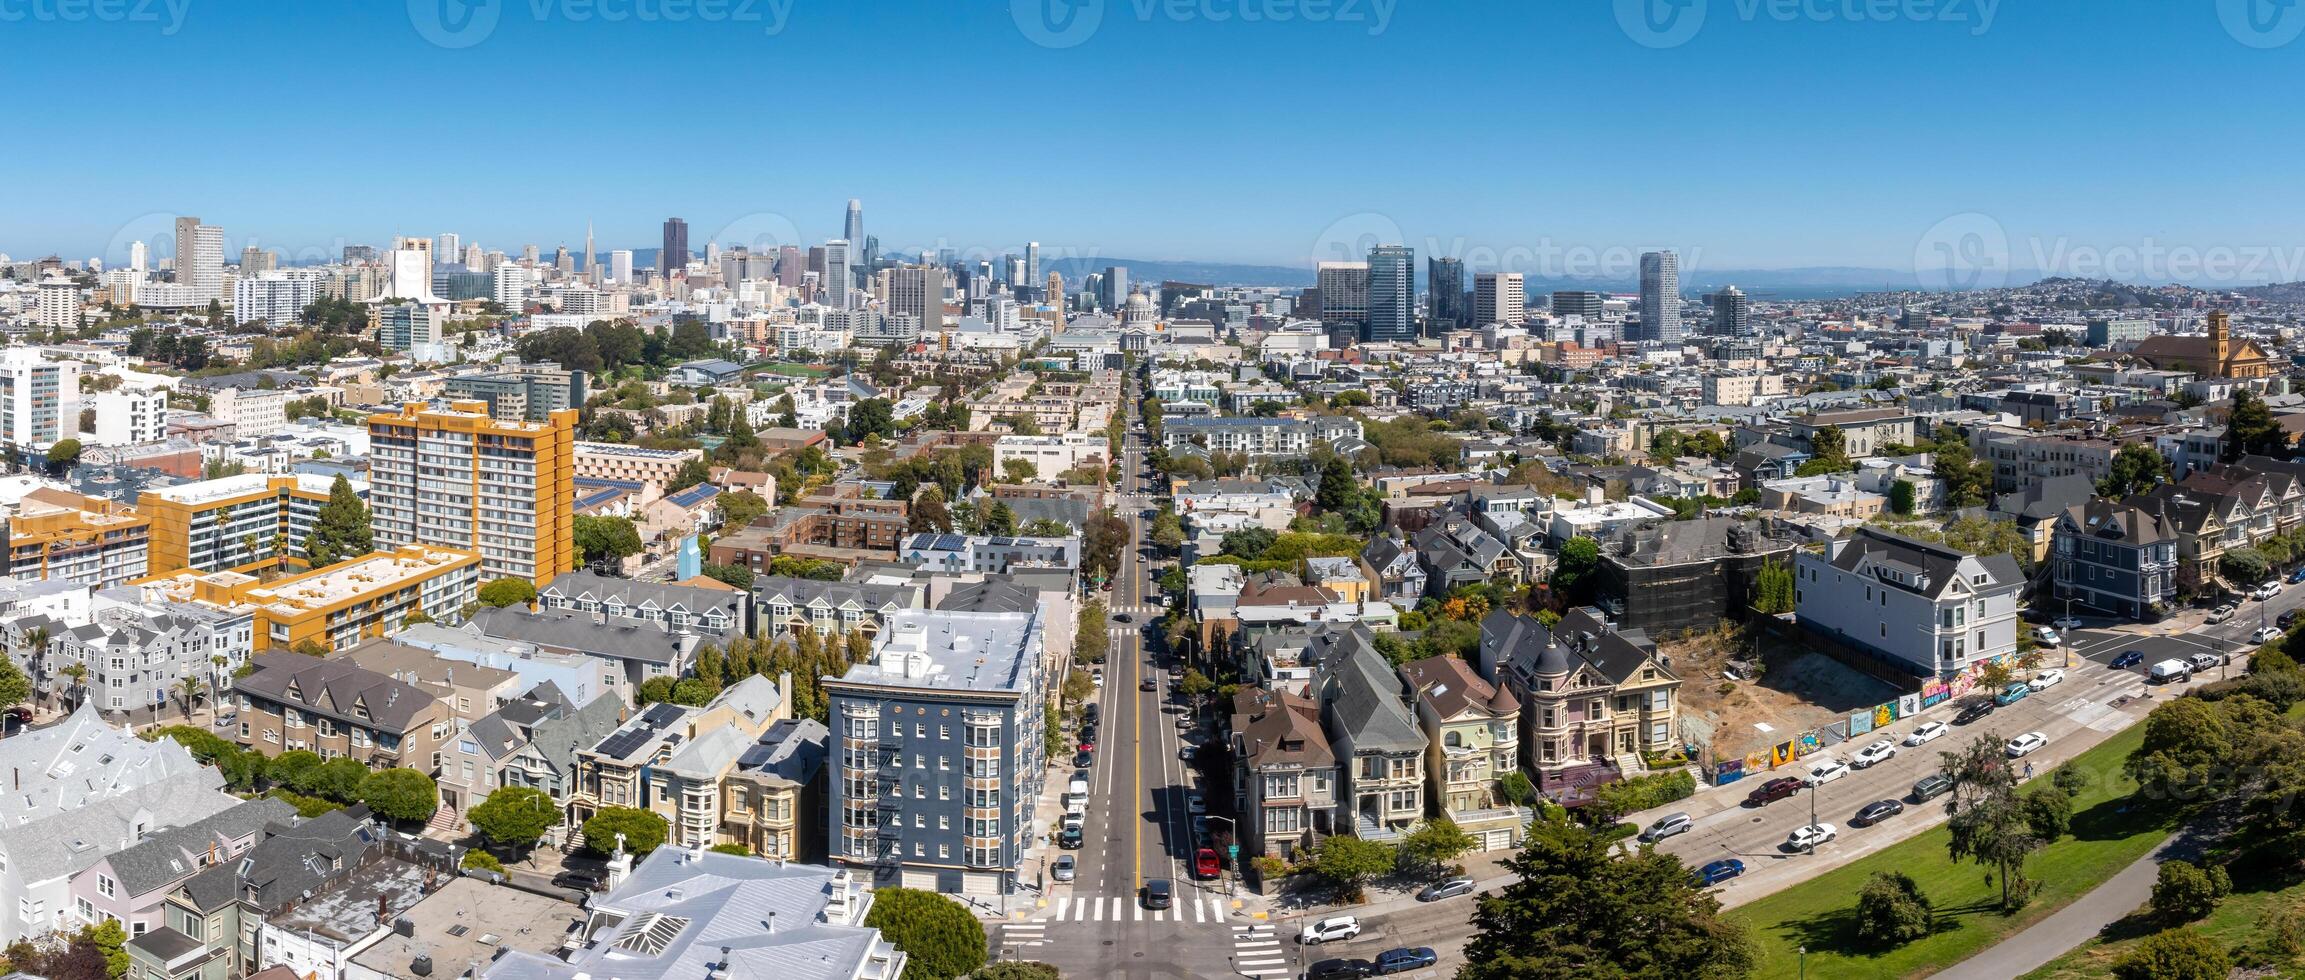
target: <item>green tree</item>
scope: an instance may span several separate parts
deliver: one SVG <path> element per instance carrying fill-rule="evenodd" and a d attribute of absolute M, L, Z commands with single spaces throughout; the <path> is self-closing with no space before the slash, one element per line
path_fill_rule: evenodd
<path fill-rule="evenodd" d="M 739 565 L 719 564 L 706 564 L 701 567 L 701 574 L 741 590 L 750 591 L 755 580 L 755 574 L 748 568 Z"/>
<path fill-rule="evenodd" d="M 473 869 L 503 873 L 505 869 L 501 861 L 486 851 L 477 848 L 466 851 L 460 862 L 462 868 Z"/>
<path fill-rule="evenodd" d="M 1877 948 L 1893 947 L 1925 936 L 1932 930 L 1934 921 L 1932 905 L 1912 878 L 1901 872 L 1875 872 L 1860 891 L 1856 908 L 1857 934 L 1860 941 Z"/>
<path fill-rule="evenodd" d="M 669 700 L 673 703 L 694 707 L 700 707 L 709 703 L 719 692 L 716 686 L 700 678 L 685 678 L 674 684 Z"/>
<path fill-rule="evenodd" d="M 1765 615 L 1777 615 L 1793 611 L 1796 597 L 1794 576 L 1789 562 L 1769 561 L 1763 564 L 1755 576 L 1754 610 Z"/>
<path fill-rule="evenodd" d="M 1402 838 L 1398 846 L 1397 863 L 1403 870 L 1415 873 L 1428 873 L 1444 867 L 1475 848 L 1478 842 L 1447 816 L 1428 819 Z"/>
<path fill-rule="evenodd" d="M 51 469 L 66 467 L 77 463 L 82 453 L 82 446 L 79 440 L 74 438 L 65 438 L 51 445 L 46 452 L 46 459 Z"/>
<path fill-rule="evenodd" d="M 2107 477 L 2097 484 L 2098 495 L 2113 501 L 2150 489 L 2166 479 L 2170 469 L 2167 461 L 2149 442 L 2134 442 L 2123 445 L 2112 460 Z"/>
<path fill-rule="evenodd" d="M 981 522 L 984 534 L 999 536 L 1013 536 L 1017 531 L 1017 518 L 1012 508 L 1004 502 L 996 500 L 984 509 Z"/>
<path fill-rule="evenodd" d="M 2045 843 L 2052 842 L 2064 836 L 2070 829 L 2073 814 L 2071 798 L 2053 786 L 2037 789 L 2024 795 L 2021 802 L 2027 824 L 2035 835 Z"/>
<path fill-rule="evenodd" d="M 1263 527 L 1249 527 L 1226 533 L 1222 538 L 1222 553 L 1252 560 L 1261 559 L 1276 541 L 1275 533 Z"/>
<path fill-rule="evenodd" d="M 33 685 L 27 676 L 10 657 L 0 654 L 0 710 L 29 701 L 33 694 Z"/>
<path fill-rule="evenodd" d="M 1035 961 L 1010 960 L 993 963 L 971 974 L 972 980 L 1061 980 L 1061 973 L 1055 966 Z"/>
<path fill-rule="evenodd" d="M 2231 957 L 2220 942 L 2187 926 L 2150 935 L 2114 964 L 2112 972 L 2116 980 L 2225 980 L 2232 971 Z"/>
<path fill-rule="evenodd" d="M 308 773 L 306 785 L 297 788 L 340 804 L 348 804 L 359 800 L 361 787 L 371 770 L 357 760 L 342 756 L 326 761 Z"/>
<path fill-rule="evenodd" d="M 1150 535 L 1151 542 L 1157 547 L 1170 551 L 1181 549 L 1185 540 L 1180 518 L 1172 511 L 1163 510 L 1155 517 L 1151 526 Z"/>
<path fill-rule="evenodd" d="M 115 980 L 124 976 L 131 965 L 130 957 L 124 948 L 128 938 L 119 920 L 107 918 L 103 922 L 84 927 L 80 934 L 81 938 L 92 945 L 101 954 L 105 964 L 106 976 Z"/>
<path fill-rule="evenodd" d="M 666 494 L 670 494 L 706 483 L 710 480 L 710 467 L 703 459 L 691 459 L 685 462 L 665 489 Z"/>
<path fill-rule="evenodd" d="M 1892 512 L 1899 515 L 1910 515 L 1914 513 L 1917 505 L 1915 484 L 1911 481 L 1900 479 L 1891 484 L 1888 502 Z"/>
<path fill-rule="evenodd" d="M 1003 480 L 1009 483 L 1022 483 L 1034 480 L 1038 475 L 1037 467 L 1031 461 L 1019 458 L 1010 458 L 1002 463 Z"/>
<path fill-rule="evenodd" d="M 623 834 L 625 848 L 637 858 L 644 857 L 665 842 L 669 833 L 668 823 L 663 816 L 651 810 L 606 805 L 583 823 L 587 850 L 604 857 L 613 854 L 617 845 L 617 834 Z"/>
<path fill-rule="evenodd" d="M 481 586 L 478 591 L 478 599 L 483 605 L 493 608 L 501 608 L 517 604 L 525 604 L 535 599 L 537 592 L 532 582 L 526 579 L 509 577 L 493 580 Z"/>
<path fill-rule="evenodd" d="M 1077 618 L 1074 648 L 1074 659 L 1080 664 L 1100 664 L 1106 661 L 1109 651 L 1111 638 L 1107 630 L 1107 618 L 1106 608 L 1101 600 L 1092 599 L 1082 609 Z"/>
<path fill-rule="evenodd" d="M 1992 470 L 1990 465 L 1977 460 L 1966 438 L 1941 439 L 1932 458 L 1932 470 L 1944 483 L 1945 507 L 1956 510 L 1981 505 L 1992 486 Z"/>
<path fill-rule="evenodd" d="M 2046 842 L 2036 834 L 2016 793 L 2017 773 L 2003 752 L 2004 739 L 1996 733 L 1986 732 L 1961 751 L 1942 753 L 1942 773 L 1954 781 L 1954 790 L 1948 803 L 1949 853 L 1954 860 L 1971 860 L 1990 869 L 1988 873 L 1997 875 L 2003 912 L 2014 912 L 2027 902 L 2035 884 L 2024 875 L 2024 862 Z"/>
<path fill-rule="evenodd" d="M 2244 455 L 2261 455 L 2286 456 L 2287 438 L 2273 417 L 2267 404 L 2253 392 L 2245 388 L 2237 388 L 2234 393 L 2222 451 L 2223 459 L 2228 462 L 2237 460 Z"/>
<path fill-rule="evenodd" d="M 742 490 L 721 495 L 716 502 L 724 529 L 740 529 L 750 525 L 752 521 L 765 514 L 770 508 L 768 501 L 752 491 Z"/>
<path fill-rule="evenodd" d="M 301 790 L 311 785 L 310 774 L 319 768 L 323 761 L 317 754 L 308 750 L 296 749 L 283 752 L 269 760 L 265 767 L 265 777 L 269 782 Z"/>
<path fill-rule="evenodd" d="M 539 789 L 521 786 L 498 787 L 480 804 L 469 811 L 468 820 L 487 840 L 498 846 L 524 848 L 534 844 L 559 820 L 558 810 L 551 797 Z"/>
<path fill-rule="evenodd" d="M 1600 558 L 1598 543 L 1590 537 L 1581 535 L 1571 538 L 1562 545 L 1557 562 L 1549 580 L 1550 587 L 1568 606 L 1580 606 L 1589 603 L 1596 589 Z"/>
<path fill-rule="evenodd" d="M 2217 571 L 2237 585 L 2248 586 L 2264 581 L 2274 572 L 2274 563 L 2262 550 L 2252 547 L 2245 547 L 2226 551 L 2218 561 Z"/>
<path fill-rule="evenodd" d="M 642 705 L 669 702 L 673 700 L 676 682 L 672 677 L 651 677 L 641 684 L 636 693 L 636 702 Z"/>
<path fill-rule="evenodd" d="M 1339 511 L 1351 505 L 1359 496 L 1360 484 L 1354 475 L 1350 465 L 1344 458 L 1331 455 L 1321 462 L 1316 501 L 1321 509 L 1328 512 Z"/>
<path fill-rule="evenodd" d="M 1504 865 L 1518 878 L 1479 904 L 1473 920 L 1477 932 L 1468 945 L 1457 980 L 1517 980 L 1534 977 L 1595 977 L 1613 980 L 1732 980 L 1749 975 L 1755 962 L 1751 944 L 1740 927 L 1721 918 L 1718 899 L 1692 884 L 1689 871 L 1675 856 L 1647 847 L 1621 857 L 1612 853 L 1613 841 L 1553 811 L 1532 822 L 1524 849 Z"/>
<path fill-rule="evenodd" d="M 946 896 L 934 892 L 898 887 L 877 889 L 865 925 L 879 929 L 885 939 L 907 954 L 907 964 L 902 980 L 947 980 L 970 975 L 986 964 L 989 944 L 982 924 L 967 907 Z"/>
<path fill-rule="evenodd" d="M 641 553 L 643 546 L 634 524 L 627 518 L 616 516 L 575 515 L 573 523 L 573 539 L 582 559 L 588 565 L 605 561 L 621 560 Z"/>
<path fill-rule="evenodd" d="M 306 563 L 313 568 L 319 568 L 368 554 L 374 550 L 369 510 L 353 489 L 345 476 L 338 473 L 332 484 L 328 502 L 318 510 L 313 527 L 304 544 Z"/>
<path fill-rule="evenodd" d="M 2204 868 L 2183 860 L 2172 859 L 2161 864 L 2151 895 L 2150 906 L 2157 917 L 2172 925 L 2206 918 L 2231 891 L 2231 879 L 2223 867 L 2214 865 Z"/>
<path fill-rule="evenodd" d="M 389 768 L 368 773 L 359 785 L 358 798 L 378 815 L 394 820 L 413 823 L 428 820 L 436 810 L 438 801 L 437 788 L 433 779 L 422 771 L 405 768 Z"/>
<path fill-rule="evenodd" d="M 1398 860 L 1393 848 L 1381 843 L 1346 834 L 1337 834 L 1323 839 L 1317 849 L 1313 864 L 1314 872 L 1351 896 L 1358 896 L 1368 882 L 1394 869 Z"/>

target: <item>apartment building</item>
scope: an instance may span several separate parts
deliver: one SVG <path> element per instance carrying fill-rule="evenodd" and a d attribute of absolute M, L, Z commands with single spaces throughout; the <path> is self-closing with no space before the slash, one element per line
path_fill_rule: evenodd
<path fill-rule="evenodd" d="M 477 595 L 481 559 L 469 551 L 408 545 L 267 582 L 236 571 L 202 572 L 185 569 L 135 582 L 147 601 L 190 603 L 254 616 L 256 651 L 287 650 L 302 647 L 333 651 L 345 649 L 365 639 L 398 631 L 410 613 L 420 611 L 432 620 L 453 620 Z"/>
<path fill-rule="evenodd" d="M 156 574 L 185 568 L 205 572 L 277 565 L 284 557 L 307 564 L 306 544 L 331 493 L 334 478 L 313 474 L 281 475 L 243 474 L 143 491 L 137 508 L 152 521 L 150 570 Z M 355 494 L 365 499 L 370 489 L 364 481 L 348 481 Z"/>
<path fill-rule="evenodd" d="M 1919 418 L 1903 408 L 1867 408 L 1822 412 L 1789 420 L 1786 426 L 1786 434 L 1792 445 L 1814 453 L 1813 440 L 1817 432 L 1827 428 L 1837 429 L 1843 437 L 1846 457 L 1853 460 L 1880 454 L 1888 447 L 1913 445 Z"/>
<path fill-rule="evenodd" d="M 43 451 L 55 443 L 76 434 L 80 395 L 78 381 L 81 363 L 75 360 L 51 360 L 35 347 L 13 346 L 0 350 L 0 441 L 21 449 Z"/>
<path fill-rule="evenodd" d="M 899 559 L 916 567 L 945 572 L 972 572 L 1002 574 L 1018 568 L 1054 568 L 1077 569 L 1079 565 L 1081 538 L 995 537 L 923 532 L 906 538 Z"/>
<path fill-rule="evenodd" d="M 2067 509 L 2056 521 L 2052 535 L 2051 557 L 2057 598 L 2084 609 L 2140 620 L 2156 617 L 2177 600 L 2177 532 L 2172 523 L 2163 519 L 2162 500 L 2145 496 L 2132 503 L 2094 499 Z"/>
<path fill-rule="evenodd" d="M 720 842 L 738 844 L 759 856 L 781 861 L 823 861 L 826 765 L 830 741 L 828 728 L 813 719 L 780 719 L 738 758 L 737 764 L 722 781 Z"/>
<path fill-rule="evenodd" d="M 574 448 L 575 477 L 651 483 L 660 489 L 672 486 L 682 468 L 693 462 L 701 462 L 704 458 L 701 450 L 674 450 L 654 449 L 613 443 L 577 442 Z"/>
<path fill-rule="evenodd" d="M 561 574 L 538 591 L 538 608 L 597 614 L 610 621 L 654 624 L 680 631 L 698 632 L 718 637 L 743 634 L 752 616 L 752 594 L 709 579 L 700 579 L 701 584 L 674 584 L 604 576 L 586 569 Z"/>
<path fill-rule="evenodd" d="M 158 442 L 166 438 L 168 416 L 167 393 L 161 389 L 123 388 L 118 390 L 94 394 L 87 399 L 94 411 L 94 430 L 86 435 L 86 442 L 95 446 L 116 447 Z"/>
<path fill-rule="evenodd" d="M 1240 846 L 1245 854 L 1293 860 L 1301 850 L 1310 848 L 1319 838 L 1335 834 L 1333 820 L 1342 779 L 1337 760 L 1319 720 L 1319 706 L 1313 700 L 1283 691 L 1249 688 L 1236 692 L 1230 725 Z"/>
<path fill-rule="evenodd" d="M 251 613 L 183 603 L 145 603 L 134 600 L 134 590 L 99 593 L 82 614 L 31 613 L 0 621 L 0 632 L 16 644 L 42 630 L 50 640 L 28 671 L 42 687 L 67 697 L 83 697 L 107 713 L 150 710 L 186 699 L 185 681 L 192 681 L 191 695 L 206 701 L 231 686 L 232 674 L 252 657 L 255 629 Z M 76 664 L 85 671 L 76 685 L 65 672 Z"/>
<path fill-rule="evenodd" d="M 1520 704 L 1507 686 L 1486 681 L 1461 657 L 1443 655 L 1402 665 L 1398 672 L 1413 700 L 1419 725 L 1427 739 L 1427 791 L 1435 809 L 1477 840 L 1482 851 L 1516 847 L 1529 816 L 1502 798 L 1496 781 L 1518 769 Z"/>
<path fill-rule="evenodd" d="M 485 401 L 459 401 L 442 410 L 415 403 L 370 417 L 371 506 L 375 543 L 380 550 L 415 545 L 469 550 L 480 557 L 480 579 L 525 578 L 540 588 L 577 564 L 573 535 L 575 410 L 554 412 L 548 422 L 504 421 L 490 416 Z"/>
<path fill-rule="evenodd" d="M 1037 436 L 1003 435 L 994 444 L 994 473 L 1005 473 L 1010 461 L 1020 461 L 1032 465 L 1039 480 L 1054 480 L 1061 474 L 1085 465 L 1102 465 L 1109 453 L 1109 441 L 1103 433 L 1068 432 L 1063 434 Z"/>
<path fill-rule="evenodd" d="M 44 486 L 22 495 L 12 506 L 0 511 L 0 553 L 6 554 L 5 576 L 22 581 L 68 581 L 100 588 L 118 586 L 145 576 L 149 567 L 150 519 L 110 500 L 87 497 L 60 488 Z"/>
<path fill-rule="evenodd" d="M 210 395 L 210 415 L 233 425 L 236 438 L 243 440 L 257 440 L 276 434 L 288 426 L 286 407 L 292 392 L 280 389 L 226 387 Z"/>
<path fill-rule="evenodd" d="M 766 637 L 790 637 L 805 629 L 823 637 L 860 632 L 876 638 L 896 611 L 919 606 L 919 590 L 915 587 L 827 581 L 780 576 L 762 576 L 755 579 L 753 595 L 758 617 L 755 635 Z"/>
<path fill-rule="evenodd" d="M 541 362 L 532 364 L 506 363 L 487 373 L 460 376 L 446 380 L 442 394 L 452 399 L 472 399 L 486 402 L 492 417 L 504 421 L 549 422 L 554 412 L 582 408 L 588 396 L 586 371 L 564 370 L 556 363 Z"/>
<path fill-rule="evenodd" d="M 784 685 L 758 675 L 749 675 L 730 684 L 702 708 L 662 702 L 650 705 L 595 744 L 577 751 L 575 792 L 568 799 L 566 828 L 572 843 L 581 838 L 581 825 L 602 807 L 648 809 L 663 815 L 669 824 L 669 845 L 707 847 L 717 842 L 723 796 L 720 782 L 753 743 L 775 722 L 791 715 L 789 678 Z"/>
<path fill-rule="evenodd" d="M 1847 537 L 1826 542 L 1820 550 L 1801 549 L 1795 556 L 1796 613 L 1801 626 L 1874 655 L 1916 677 L 1948 679 L 1986 661 L 2017 651 L 2017 598 L 2024 586 L 2023 574 L 2014 559 L 2005 554 L 1978 555 L 1870 527 L 1861 527 Z"/>
<path fill-rule="evenodd" d="M 1233 417 L 1180 418 L 1166 421 L 1162 427 L 1163 446 L 1173 451 L 1184 445 L 1196 445 L 1212 452 L 1244 453 L 1257 458 L 1304 456 L 1316 445 L 1333 447 L 1341 438 L 1358 440 L 1362 433 L 1359 420 L 1343 416 L 1316 416 L 1309 419 Z"/>
<path fill-rule="evenodd" d="M 460 814 L 482 804 L 495 788 L 518 785 L 544 792 L 563 813 L 576 787 L 576 756 L 581 747 L 595 746 L 624 722 L 629 709 L 620 697 L 603 696 L 576 707 L 554 687 L 546 684 L 508 701 L 462 730 L 444 752 L 439 782 L 445 816 L 452 825 L 461 823 Z"/>
<path fill-rule="evenodd" d="M 1592 785 L 1644 771 L 1638 753 L 1665 750 L 1677 744 L 1678 678 L 1658 654 L 1655 643 L 1641 630 L 1615 631 L 1596 608 L 1571 609 L 1550 630 L 1534 619 L 1499 610 L 1484 618 L 1478 668 L 1483 679 L 1506 687 L 1520 703 L 1521 766 L 1543 794 L 1558 801 L 1575 800 Z"/>
<path fill-rule="evenodd" d="M 233 695 L 239 712 L 237 727 L 239 743 L 269 757 L 300 749 L 312 751 L 326 759 L 348 757 L 376 769 L 403 767 L 438 774 L 444 745 L 457 728 L 450 708 L 431 693 L 399 679 L 340 660 L 289 653 L 263 653 L 253 659 L 256 670 L 236 682 Z"/>
<path fill-rule="evenodd" d="M 1044 714 L 1051 682 L 1042 649 L 1043 623 L 1038 609 L 1027 612 L 902 611 L 896 614 L 868 663 L 856 665 L 840 678 L 824 680 L 837 770 L 828 780 L 828 855 L 839 864 L 872 870 L 884 882 L 954 894 L 1001 895 L 1013 892 L 1035 833 L 1033 810 L 1045 775 Z"/>

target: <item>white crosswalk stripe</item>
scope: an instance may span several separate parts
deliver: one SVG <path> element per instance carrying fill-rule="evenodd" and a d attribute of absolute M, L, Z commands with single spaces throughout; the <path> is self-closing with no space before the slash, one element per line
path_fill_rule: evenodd
<path fill-rule="evenodd" d="M 1287 956 L 1280 943 L 1273 926 L 1267 925 L 1234 925 L 1234 945 L 1233 962 L 1234 972 L 1248 977 L 1285 977 L 1291 974 Z"/>
<path fill-rule="evenodd" d="M 1045 928 L 1042 923 L 1119 922 L 1149 922 L 1212 924 L 1225 922 L 1229 913 L 1229 901 L 1224 896 L 1191 896 L 1182 904 L 1167 910 L 1147 910 L 1136 897 L 1118 897 L 1096 896 L 1084 897 L 1062 896 L 1055 899 L 1054 903 L 1028 922 L 1036 928 Z"/>

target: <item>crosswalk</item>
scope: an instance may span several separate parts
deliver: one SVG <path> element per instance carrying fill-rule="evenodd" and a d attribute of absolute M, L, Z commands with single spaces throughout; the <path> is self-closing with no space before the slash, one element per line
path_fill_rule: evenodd
<path fill-rule="evenodd" d="M 1046 945 L 1046 923 L 1035 922 L 1014 922 L 1004 923 L 1001 927 L 1001 947 L 1028 947 Z"/>
<path fill-rule="evenodd" d="M 1229 901 L 1221 896 L 1185 896 L 1173 908 L 1162 910 L 1147 909 L 1134 897 L 1089 896 L 1085 897 L 1060 896 L 1039 916 L 1032 918 L 1031 923 L 1060 922 L 1146 922 L 1219 923 L 1227 920 Z"/>
<path fill-rule="evenodd" d="M 1272 924 L 1233 925 L 1233 967 L 1237 974 L 1249 977 L 1285 977 L 1291 974 L 1287 956 Z"/>

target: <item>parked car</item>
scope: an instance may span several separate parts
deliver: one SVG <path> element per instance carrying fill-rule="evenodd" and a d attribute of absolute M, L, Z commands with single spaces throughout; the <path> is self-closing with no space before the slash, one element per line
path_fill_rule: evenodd
<path fill-rule="evenodd" d="M 1093 701 L 1085 705 L 1083 715 L 1085 721 L 1092 724 L 1097 722 L 1101 714 L 1101 710 L 1098 704 Z"/>
<path fill-rule="evenodd" d="M 1682 812 L 1674 812 L 1661 817 L 1640 833 L 1639 838 L 1642 842 L 1654 843 L 1675 835 L 1687 832 L 1693 828 L 1693 821 L 1689 814 Z"/>
<path fill-rule="evenodd" d="M 1804 778 L 1809 786 L 1816 786 L 1846 776 L 1851 770 L 1847 764 L 1834 759 L 1823 759 L 1812 764 Z"/>
<path fill-rule="evenodd" d="M 2061 669 L 2048 669 L 2035 674 L 2027 683 L 2031 690 L 2040 691 L 2062 682 L 2066 676 L 2066 672 Z"/>
<path fill-rule="evenodd" d="M 1376 975 L 1388 975 L 1437 965 L 1437 953 L 1430 947 L 1404 948 L 1391 949 L 1379 954 L 1374 961 Z"/>
<path fill-rule="evenodd" d="M 1417 893 L 1416 897 L 1419 902 L 1430 902 L 1472 893 L 1475 889 L 1475 880 L 1469 877 L 1456 877 L 1428 886 Z"/>
<path fill-rule="evenodd" d="M 1170 908 L 1173 903 L 1173 884 L 1168 878 L 1149 879 L 1143 887 L 1142 894 L 1144 907 L 1151 910 L 1161 910 Z"/>
<path fill-rule="evenodd" d="M 2153 664 L 2147 675 L 2149 682 L 2156 683 L 2182 682 L 2189 679 L 2194 667 L 2187 661 L 2173 658 Z"/>
<path fill-rule="evenodd" d="M 1355 915 L 1335 915 L 1316 920 L 1302 927 L 1299 937 L 1300 945 L 1317 945 L 1324 942 L 1353 938 L 1359 936 L 1363 928 Z"/>
<path fill-rule="evenodd" d="M 2110 661 L 2109 666 L 2117 670 L 2122 670 L 2142 665 L 2145 656 L 2143 650 L 2129 650 L 2121 653 Z M 2285 616 L 2294 615 L 2293 613 L 2285 614 Z"/>
<path fill-rule="evenodd" d="M 2059 630 L 2069 632 L 2079 629 L 2084 624 L 2077 618 L 2068 616 L 2056 619 L 2052 625 Z"/>
<path fill-rule="evenodd" d="M 1078 743 L 1078 750 L 1084 754 L 1091 754 L 1097 749 L 1093 731 L 1089 732 L 1083 732 Z"/>
<path fill-rule="evenodd" d="M 1888 818 L 1902 813 L 1906 807 L 1902 802 L 1892 799 L 1882 799 L 1866 805 L 1859 810 L 1851 820 L 1852 826 L 1872 826 Z"/>
<path fill-rule="evenodd" d="M 1208 814 L 1208 807 L 1205 798 L 1198 794 L 1188 794 L 1187 799 L 1187 814 L 1196 816 Z"/>
<path fill-rule="evenodd" d="M 2275 625 L 2285 630 L 2292 626 L 2305 610 L 2292 609 L 2279 614 L 2275 620 Z"/>
<path fill-rule="evenodd" d="M 2267 581 L 2250 591 L 2251 598 L 2262 601 L 2278 596 L 2282 590 L 2282 583 L 2277 579 Z"/>
<path fill-rule="evenodd" d="M 1051 873 L 1053 880 L 1060 882 L 1070 882 L 1075 880 L 1076 876 L 1077 861 L 1075 856 L 1070 854 L 1063 854 L 1058 856 L 1052 866 Z"/>
<path fill-rule="evenodd" d="M 1747 803 L 1757 806 L 1763 806 L 1774 801 L 1791 797 L 1806 785 L 1802 779 L 1795 777 L 1780 777 L 1768 781 L 1748 794 Z"/>
<path fill-rule="evenodd" d="M 2258 644 L 2268 643 L 2282 636 L 2284 630 L 2271 626 L 2262 626 L 2251 633 L 2251 642 Z"/>
<path fill-rule="evenodd" d="M 2055 647 L 2061 643 L 2062 638 L 2056 629 L 2046 626 L 2035 626 L 2032 632 L 2036 641 L 2042 645 Z"/>
<path fill-rule="evenodd" d="M 1797 852 L 1810 852 L 1820 845 L 1837 839 L 1837 829 L 1831 825 L 1819 823 L 1796 828 L 1788 837 L 1784 846 L 1789 850 Z"/>
<path fill-rule="evenodd" d="M 2295 571 L 2291 573 L 2287 580 L 2291 584 L 2305 584 L 2305 566 L 2302 566 Z"/>
<path fill-rule="evenodd" d="M 2230 620 L 2236 612 L 2235 606 L 2231 603 L 2226 603 L 2214 607 L 2205 619 L 2207 624 L 2219 624 Z"/>
<path fill-rule="evenodd" d="M 565 870 L 553 877 L 553 883 L 560 887 L 586 891 L 596 891 L 602 887 L 604 879 L 599 875 L 583 871 Z"/>
<path fill-rule="evenodd" d="M 2022 700 L 2030 694 L 2032 689 L 2029 685 L 2023 682 L 2011 682 L 2000 692 L 1995 697 L 1995 702 L 2001 706 L 2007 706 Z"/>
<path fill-rule="evenodd" d="M 1707 863 L 1693 872 L 1693 883 L 1699 887 L 1708 887 L 1741 875 L 1745 870 L 1745 866 L 1740 859 L 1728 858 Z"/>
<path fill-rule="evenodd" d="M 1362 959 L 1340 958 L 1317 961 L 1308 968 L 1304 975 L 1307 980 L 1356 980 L 1374 975 L 1375 966 L 1371 961 Z"/>
<path fill-rule="evenodd" d="M 1903 744 L 1909 747 L 1917 747 L 1942 737 L 1949 733 L 1951 727 L 1943 721 L 1930 721 L 1920 725 L 1904 739 Z"/>
<path fill-rule="evenodd" d="M 1951 790 L 1955 781 L 1941 773 L 1927 775 L 1914 783 L 1911 788 L 1912 798 L 1917 802 L 1926 802 Z"/>
<path fill-rule="evenodd" d="M 1965 726 L 1990 715 L 1996 708 L 1995 700 L 1988 698 L 1976 698 L 1966 702 L 1952 723 Z"/>
<path fill-rule="evenodd" d="M 2193 654 L 2186 659 L 2195 673 L 2213 669 L 2225 663 L 2225 657 L 2221 654 L 2205 652 Z"/>
<path fill-rule="evenodd" d="M 1221 876 L 1221 867 L 1218 853 L 1213 848 L 1203 847 L 1195 851 L 1193 869 L 1194 877 L 1198 880 L 1215 880 Z"/>
<path fill-rule="evenodd" d="M 2012 739 L 2007 743 L 2006 750 L 2009 758 L 2020 758 L 2030 754 L 2044 746 L 2047 740 L 2045 734 L 2037 731 L 2025 733 Z"/>
<path fill-rule="evenodd" d="M 1076 768 L 1088 768 L 1094 763 L 1094 756 L 1092 752 L 1088 751 L 1081 751 L 1076 753 L 1074 760 L 1074 764 Z"/>
<path fill-rule="evenodd" d="M 1869 768 L 1873 765 L 1893 758 L 1896 753 L 1895 743 L 1887 738 L 1880 738 L 1868 744 L 1854 753 L 1851 759 L 1851 765 L 1859 769 Z"/>

